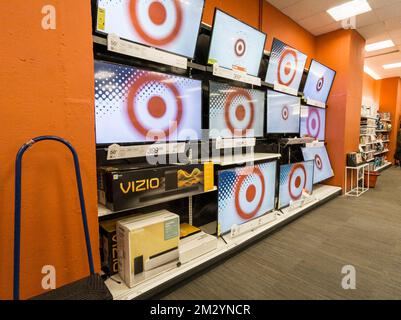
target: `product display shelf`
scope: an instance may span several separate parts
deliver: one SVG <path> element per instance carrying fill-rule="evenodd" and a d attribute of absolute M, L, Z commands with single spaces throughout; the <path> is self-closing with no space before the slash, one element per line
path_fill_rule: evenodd
<path fill-rule="evenodd" d="M 238 251 L 243 249 L 251 243 L 264 237 L 300 216 L 308 212 L 341 194 L 342 188 L 323 185 L 315 185 L 313 195 L 317 200 L 307 204 L 303 207 L 287 211 L 277 212 L 277 219 L 252 231 L 240 235 L 227 244 L 222 238 L 218 239 L 217 249 L 197 258 L 174 269 L 167 271 L 132 288 L 127 287 L 117 274 L 111 279 L 107 279 L 106 284 L 113 296 L 114 300 L 121 300 L 144 299 L 152 297 L 185 279 L 212 265 L 229 257 Z"/>
<path fill-rule="evenodd" d="M 383 154 L 389 152 L 389 150 L 387 149 L 385 150 L 384 150 L 377 152 L 374 153 L 375 157 L 377 155 Z"/>
<path fill-rule="evenodd" d="M 376 172 L 380 172 L 392 166 L 392 163 L 388 162 L 385 163 L 385 164 L 379 167 L 374 170 Z"/>
<path fill-rule="evenodd" d="M 271 153 L 249 153 L 251 154 L 237 155 L 228 155 L 213 157 L 207 160 L 212 162 L 217 165 L 223 166 L 227 166 L 239 164 L 256 162 L 260 161 L 277 159 L 281 157 L 281 154 Z M 202 162 L 204 161 L 206 160 L 202 160 Z"/>

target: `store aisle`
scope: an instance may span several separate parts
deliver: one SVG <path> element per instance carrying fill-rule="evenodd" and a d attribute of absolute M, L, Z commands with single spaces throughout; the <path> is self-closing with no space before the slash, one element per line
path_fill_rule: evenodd
<path fill-rule="evenodd" d="M 270 236 L 236 255 L 221 264 L 164 296 L 164 299 L 200 299 L 204 300 L 227 299 L 388 299 L 401 298 L 401 168 L 392 168 L 382 173 L 377 188 L 370 191 L 359 199 L 340 197 L 309 213 Z M 342 277 L 341 270 L 344 265 L 353 265 L 356 269 L 356 290 L 344 290 L 341 286 Z"/>

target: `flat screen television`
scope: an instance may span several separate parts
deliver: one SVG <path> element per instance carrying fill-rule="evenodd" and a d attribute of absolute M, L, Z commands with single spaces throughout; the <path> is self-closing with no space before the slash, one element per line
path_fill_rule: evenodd
<path fill-rule="evenodd" d="M 298 91 L 302 78 L 307 58 L 307 56 L 294 48 L 275 38 L 273 41 L 266 77 L 266 82 L 271 85 L 277 84 L 288 87 L 294 90 Z"/>
<path fill-rule="evenodd" d="M 220 234 L 224 234 L 230 232 L 233 225 L 240 225 L 255 218 L 259 217 L 269 212 L 274 209 L 276 172 L 276 161 L 250 166 L 219 171 L 218 176 L 218 221 Z"/>
<path fill-rule="evenodd" d="M 210 46 L 208 60 L 209 65 L 217 63 L 220 67 L 231 69 L 238 69 L 245 72 L 250 75 L 258 76 L 260 65 L 264 50 L 266 39 L 266 34 L 240 21 L 220 10 L 216 9 L 215 12 Z"/>
<path fill-rule="evenodd" d="M 178 141 L 201 140 L 202 92 L 201 81 L 138 69 L 133 67 L 95 60 L 95 106 L 96 140 L 97 144 L 128 143 L 135 143 L 161 141 Z"/>
<path fill-rule="evenodd" d="M 313 183 L 316 184 L 328 179 L 334 176 L 334 173 L 330 161 L 327 151 L 325 146 L 318 147 L 312 147 L 302 148 L 303 157 L 305 161 L 314 161 L 314 172 Z"/>
<path fill-rule="evenodd" d="M 302 162 L 280 166 L 279 198 L 279 208 L 285 207 L 291 204 L 291 201 L 296 201 L 301 199 L 304 189 L 307 193 L 312 194 L 313 190 L 313 172 L 314 166 L 313 161 L 305 161 L 307 162 Z"/>
<path fill-rule="evenodd" d="M 325 131 L 326 113 L 326 109 L 301 105 L 300 134 L 301 138 L 307 136 L 312 137 L 318 140 L 323 141 L 325 140 Z"/>
<path fill-rule="evenodd" d="M 218 82 L 210 81 L 209 90 L 209 139 L 223 138 L 244 137 L 262 137 L 264 132 L 264 114 L 265 92 L 258 90 L 241 88 L 232 86 Z"/>
<path fill-rule="evenodd" d="M 193 59 L 204 6 L 204 0 L 193 0 L 189 1 L 183 0 L 120 0 L 116 1 L 106 0 L 98 0 L 96 28 L 96 33 L 115 34 L 124 39 L 160 49 Z"/>
<path fill-rule="evenodd" d="M 300 114 L 301 102 L 300 98 L 295 96 L 285 94 L 270 90 L 267 90 L 267 134 L 280 133 L 299 133 Z"/>
<path fill-rule="evenodd" d="M 304 94 L 305 99 L 308 99 L 327 104 L 328 97 L 333 84 L 336 73 L 335 71 L 314 60 L 312 60 L 309 70 L 308 75 L 306 80 L 303 94 Z"/>

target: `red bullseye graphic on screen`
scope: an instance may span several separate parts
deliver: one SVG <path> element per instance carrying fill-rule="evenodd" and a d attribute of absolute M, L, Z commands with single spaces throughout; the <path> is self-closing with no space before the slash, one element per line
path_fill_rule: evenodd
<path fill-rule="evenodd" d="M 289 185 L 288 185 L 290 197 L 294 200 L 298 200 L 302 195 L 302 192 L 306 185 L 307 181 L 307 176 L 305 168 L 303 164 L 297 164 L 293 166 L 289 175 Z"/>
<path fill-rule="evenodd" d="M 129 90 L 127 101 L 127 108 L 129 119 L 136 131 L 144 137 L 150 134 L 160 135 L 163 132 L 166 138 L 176 131 L 182 119 L 183 109 L 183 105 L 179 91 L 175 85 L 165 80 L 169 80 L 165 76 L 154 74 L 147 74 L 134 81 Z M 146 126 L 151 123 L 151 128 Z"/>
<path fill-rule="evenodd" d="M 279 59 L 278 67 L 277 71 L 278 81 L 281 85 L 290 86 L 293 81 L 297 73 L 298 61 L 297 53 L 293 50 L 289 49 L 286 49 L 281 55 Z"/>
<path fill-rule="evenodd" d="M 316 89 L 319 93 L 321 91 L 324 85 L 324 77 L 321 77 L 318 81 L 316 85 Z"/>
<path fill-rule="evenodd" d="M 255 115 L 255 108 L 252 97 L 248 91 L 244 89 L 237 88 L 229 94 L 226 100 L 225 105 L 225 118 L 226 124 L 228 128 L 234 135 L 239 136 L 243 136 L 246 134 L 246 130 L 249 130 L 253 128 L 254 119 Z"/>
<path fill-rule="evenodd" d="M 265 183 L 263 175 L 260 169 L 254 166 L 252 175 L 242 174 L 239 179 L 235 186 L 235 207 L 238 214 L 242 219 L 248 220 L 253 218 L 259 211 L 262 205 L 265 195 Z"/>
<path fill-rule="evenodd" d="M 316 154 L 315 157 L 315 161 L 316 167 L 320 170 L 322 170 L 323 166 L 323 164 L 322 160 L 320 156 Z"/>
<path fill-rule="evenodd" d="M 282 118 L 285 120 L 287 120 L 289 116 L 289 110 L 287 106 L 284 106 L 282 109 L 281 115 L 282 113 Z"/>
<path fill-rule="evenodd" d="M 235 44 L 235 53 L 238 57 L 242 57 L 245 53 L 246 49 L 246 44 L 244 40 L 242 39 L 238 39 Z"/>
<path fill-rule="evenodd" d="M 307 120 L 307 129 L 308 135 L 314 138 L 316 138 L 319 136 L 320 132 L 321 121 L 319 112 L 315 109 L 314 108 L 310 108 Z"/>
<path fill-rule="evenodd" d="M 183 21 L 183 10 L 179 0 L 130 0 L 130 12 L 132 25 L 140 37 L 148 44 L 156 46 L 163 46 L 167 45 L 176 39 L 181 29 Z"/>

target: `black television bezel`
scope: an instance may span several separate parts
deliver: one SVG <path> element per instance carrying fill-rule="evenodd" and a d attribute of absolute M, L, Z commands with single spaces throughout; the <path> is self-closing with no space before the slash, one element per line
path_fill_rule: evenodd
<path fill-rule="evenodd" d="M 118 63 L 102 59 L 94 59 L 94 64 L 96 61 L 105 62 L 111 64 L 118 65 L 144 71 L 166 75 L 197 81 L 200 83 L 201 108 L 200 112 L 201 136 L 196 140 L 172 140 L 150 141 L 140 141 L 122 142 L 102 143 L 98 143 L 97 139 L 96 122 L 96 99 L 94 99 L 94 120 L 95 138 L 96 148 L 106 148 L 114 144 L 117 144 L 121 146 L 128 146 L 147 145 L 158 144 L 179 143 L 186 142 L 193 143 L 197 143 L 202 141 L 203 119 L 202 112 L 203 114 L 203 101 L 204 103 L 203 94 L 203 90 L 202 85 L 203 87 L 204 80 L 195 79 L 188 77 L 174 74 L 165 72 L 155 71 L 149 68 L 143 67 L 139 68 L 136 66 Z"/>
<path fill-rule="evenodd" d="M 203 4 L 202 11 L 200 17 L 199 25 L 197 31 L 196 35 L 197 34 L 192 56 L 188 56 L 170 51 L 157 47 L 137 41 L 135 41 L 131 39 L 121 38 L 128 41 L 134 43 L 145 46 L 149 48 L 153 48 L 164 52 L 172 54 L 192 60 L 195 58 L 196 47 L 197 41 L 201 28 L 202 22 L 202 18 L 204 13 L 206 1 L 207 0 L 203 0 Z M 106 36 L 109 34 L 108 33 L 100 31 L 97 28 L 98 11 L 99 5 L 98 6 L 99 0 L 93 0 L 95 5 L 95 8 L 93 12 L 93 34 L 98 35 Z"/>
<path fill-rule="evenodd" d="M 259 75 L 261 65 L 261 61 L 263 57 L 266 44 L 267 40 L 267 34 L 251 25 L 246 23 L 243 21 L 216 7 L 214 11 L 214 13 L 211 32 L 211 36 L 210 40 L 208 53 L 207 65 L 212 65 L 208 63 L 210 59 L 210 52 L 212 45 L 214 33 L 214 29 L 216 21 L 216 16 L 218 11 L 245 25 L 258 32 L 263 34 L 265 37 L 263 48 L 263 49 L 260 56 L 259 61 L 258 71 L 257 71 L 256 75 L 251 74 L 247 72 L 247 74 L 256 77 L 260 76 Z M 230 68 L 224 67 L 219 65 L 219 67 L 230 70 L 232 70 L 232 68 Z"/>

